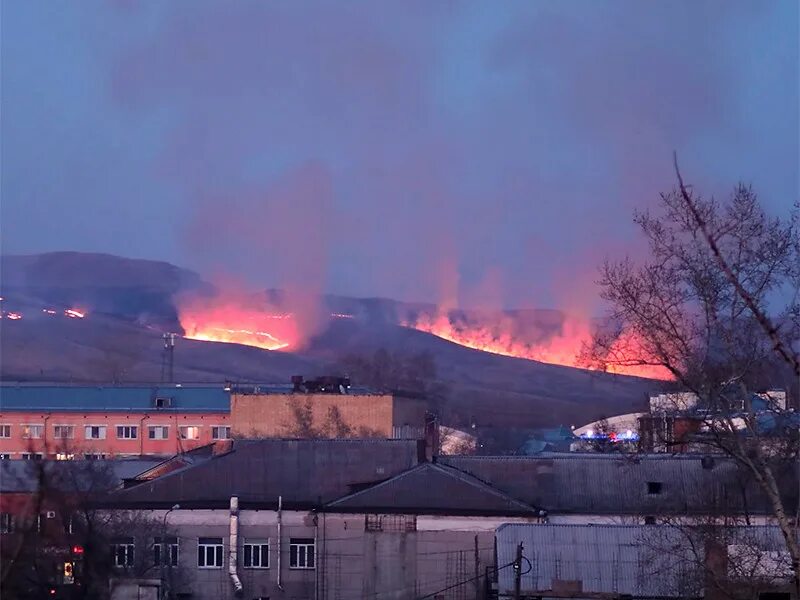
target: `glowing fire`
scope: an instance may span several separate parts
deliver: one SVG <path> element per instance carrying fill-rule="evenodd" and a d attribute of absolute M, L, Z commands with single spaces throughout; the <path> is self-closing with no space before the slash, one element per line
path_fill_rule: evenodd
<path fill-rule="evenodd" d="M 82 311 L 74 309 L 66 309 L 64 312 L 65 316 L 72 318 L 84 318 L 86 315 L 85 311 Z"/>
<path fill-rule="evenodd" d="M 5 312 L 5 317 L 11 320 L 19 320 L 23 318 L 23 314 L 16 312 L 7 312 L 6 314 Z"/>
<path fill-rule="evenodd" d="M 190 339 L 247 345 L 269 350 L 281 350 L 291 347 L 298 339 L 297 321 L 292 313 L 279 313 L 269 312 L 258 307 L 249 308 L 241 302 L 229 301 L 219 301 L 211 304 L 195 301 L 182 304 L 179 308 L 179 316 L 181 324 L 185 331 L 184 337 Z"/>
<path fill-rule="evenodd" d="M 592 340 L 592 330 L 589 321 L 574 318 L 566 319 L 559 334 L 535 341 L 523 341 L 516 335 L 518 328 L 511 319 L 500 319 L 490 324 L 479 324 L 469 323 L 464 319 L 452 318 L 446 314 L 438 313 L 432 316 L 421 316 L 415 320 L 404 322 L 404 326 L 416 329 L 466 347 L 500 355 L 566 366 L 591 369 L 592 367 L 580 363 L 578 358 L 584 345 Z M 607 372 L 659 379 L 671 379 L 670 374 L 662 367 L 646 365 L 625 365 L 609 364 L 604 367 Z M 633 336 L 626 336 L 617 341 L 624 345 L 628 353 L 637 342 Z"/>
<path fill-rule="evenodd" d="M 57 311 L 53 309 L 42 309 L 42 312 L 49 315 L 56 315 L 57 313 Z"/>

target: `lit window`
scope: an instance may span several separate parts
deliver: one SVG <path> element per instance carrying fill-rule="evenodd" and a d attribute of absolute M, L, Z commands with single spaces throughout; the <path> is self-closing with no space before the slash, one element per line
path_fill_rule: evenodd
<path fill-rule="evenodd" d="M 149 426 L 148 431 L 148 438 L 154 440 L 164 440 L 168 439 L 168 434 L 169 428 L 166 426 L 156 425 L 158 426 Z"/>
<path fill-rule="evenodd" d="M 54 439 L 72 439 L 74 436 L 74 427 L 71 425 L 54 425 Z"/>
<path fill-rule="evenodd" d="M 154 550 L 154 565 L 158 566 L 162 564 L 162 553 L 166 545 L 166 558 L 163 564 L 167 566 L 178 567 L 178 537 L 165 537 L 167 538 L 156 537 L 154 540 L 153 552 Z"/>
<path fill-rule="evenodd" d="M 117 439 L 123 439 L 132 440 L 138 438 L 138 426 L 133 426 L 123 425 L 116 427 Z"/>
<path fill-rule="evenodd" d="M 221 568 L 223 564 L 223 547 L 222 538 L 206 538 L 200 537 L 198 543 L 198 568 Z"/>
<path fill-rule="evenodd" d="M 12 456 L 8 453 L 0 453 L 0 460 L 9 460 L 11 457 Z"/>
<path fill-rule="evenodd" d="M 212 429 L 212 439 L 217 440 L 221 440 L 230 439 L 230 426 L 213 426 Z"/>
<path fill-rule="evenodd" d="M 106 439 L 106 429 L 107 429 L 105 425 L 86 425 L 85 428 L 85 439 L 93 439 L 102 440 Z"/>
<path fill-rule="evenodd" d="M 59 452 L 55 454 L 56 460 L 63 461 L 67 460 L 71 460 L 75 459 L 74 454 L 63 452 Z"/>
<path fill-rule="evenodd" d="M 199 439 L 200 435 L 200 428 L 197 426 L 181 426 L 179 429 L 181 439 L 194 440 Z"/>
<path fill-rule="evenodd" d="M 264 569 L 269 567 L 269 540 L 251 540 L 247 539 L 243 546 L 243 566 L 246 568 L 260 568 Z"/>
<path fill-rule="evenodd" d="M 289 567 L 295 569 L 313 569 L 315 566 L 315 546 L 313 538 L 290 538 L 290 556 Z"/>
<path fill-rule="evenodd" d="M 42 437 L 43 425 L 22 425 L 23 434 L 23 438 L 30 439 L 38 439 Z"/>
<path fill-rule="evenodd" d="M 112 553 L 115 567 L 129 567 L 134 565 L 134 555 L 135 549 L 134 538 L 130 537 L 124 538 L 116 538 L 112 544 Z"/>
<path fill-rule="evenodd" d="M 11 436 L 11 426 L 7 424 L 3 424 L 5 425 L 0 425 L 0 438 L 10 438 Z"/>

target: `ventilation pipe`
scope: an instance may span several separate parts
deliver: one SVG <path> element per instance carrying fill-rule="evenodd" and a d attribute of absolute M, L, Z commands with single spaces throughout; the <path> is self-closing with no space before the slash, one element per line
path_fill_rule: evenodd
<path fill-rule="evenodd" d="M 239 529 L 239 520 L 238 497 L 232 496 L 230 500 L 230 528 L 229 551 L 229 562 L 228 571 L 234 590 L 235 597 L 239 598 L 243 596 L 243 586 L 237 572 L 238 545 Z"/>
<path fill-rule="evenodd" d="M 277 587 L 283 592 L 282 579 L 282 502 L 282 496 L 278 496 L 277 524 L 278 549 L 277 562 Z"/>

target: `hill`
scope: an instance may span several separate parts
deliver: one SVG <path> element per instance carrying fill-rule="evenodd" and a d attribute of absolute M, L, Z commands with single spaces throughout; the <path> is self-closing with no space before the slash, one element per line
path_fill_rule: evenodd
<path fill-rule="evenodd" d="M 362 299 L 327 295 L 323 300 L 329 311 L 349 314 L 352 318 L 334 319 L 298 353 L 271 351 L 241 345 L 179 339 L 175 351 L 175 378 L 179 381 L 287 381 L 292 374 L 322 374 L 346 354 L 369 355 L 382 348 L 399 355 L 426 353 L 434 358 L 438 378 L 449 390 L 448 409 L 457 426 L 476 422 L 480 427 L 521 428 L 585 422 L 604 416 L 643 408 L 647 392 L 657 384 L 649 380 L 595 372 L 487 353 L 455 344 L 435 336 L 399 325 L 404 315 L 433 309 L 432 305 L 403 303 L 388 299 Z M 17 312 L 24 316 L 18 320 L 3 319 L 0 341 L 1 376 L 3 380 L 48 381 L 158 381 L 162 375 L 162 332 L 180 330 L 173 296 L 182 291 L 211 289 L 197 274 L 166 263 L 70 252 L 27 256 L 3 256 L 1 289 L 4 313 Z M 526 327 L 548 331 L 559 325 L 559 311 L 520 311 Z M 62 312 L 70 307 L 88 311 L 86 318 L 67 318 Z"/>

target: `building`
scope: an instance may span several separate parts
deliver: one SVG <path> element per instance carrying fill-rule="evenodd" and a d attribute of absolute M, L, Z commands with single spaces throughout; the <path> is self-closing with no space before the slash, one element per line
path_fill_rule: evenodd
<path fill-rule="evenodd" d="M 133 485 L 115 494 L 105 508 L 147 514 L 166 523 L 177 546 L 182 582 L 176 592 L 202 599 L 232 598 L 238 589 L 248 598 L 271 597 L 333 599 L 340 598 L 414 598 L 455 586 L 444 598 L 484 598 L 484 573 L 494 565 L 494 530 L 505 522 L 535 523 L 541 520 L 536 509 L 451 466 L 426 461 L 424 443 L 411 440 L 233 440 L 229 450 L 186 468 Z M 133 535 L 124 543 L 144 549 L 153 542 Z"/>
<path fill-rule="evenodd" d="M 322 377 L 308 382 L 297 376 L 291 386 L 282 385 L 234 387 L 231 399 L 231 427 L 234 435 L 245 437 L 307 437 L 302 433 L 311 429 L 317 437 L 347 437 L 352 434 L 362 437 L 407 438 L 423 438 L 427 410 L 425 401 L 384 393 L 377 393 L 365 388 L 353 388 L 346 378 Z"/>
<path fill-rule="evenodd" d="M 518 571 L 520 597 L 691 599 L 710 598 L 790 598 L 791 568 L 784 541 L 778 528 L 769 526 L 727 527 L 709 535 L 707 529 L 693 529 L 662 525 L 531 525 L 507 524 L 497 529 L 498 591 L 501 597 L 513 597 Z M 519 571 L 513 568 L 521 555 Z"/>
<path fill-rule="evenodd" d="M 230 396 L 223 386 L 178 385 L 162 386 L 92 386 L 7 384 L 0 387 L 0 457 L 7 459 L 20 458 L 92 459 L 101 458 L 128 458 L 138 456 L 171 456 L 230 436 Z"/>
<path fill-rule="evenodd" d="M 237 435 L 241 437 L 356 437 L 423 438 L 426 425 L 426 404 L 420 400 L 375 393 L 363 388 L 327 387 L 321 383 L 333 378 L 291 384 L 213 385 L 128 385 L 98 386 L 7 384 L 0 386 L 0 459 L 29 458 L 75 459 L 129 458 L 136 456 L 167 457 Z"/>

